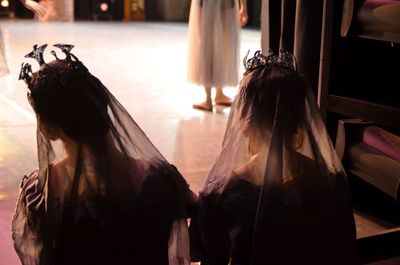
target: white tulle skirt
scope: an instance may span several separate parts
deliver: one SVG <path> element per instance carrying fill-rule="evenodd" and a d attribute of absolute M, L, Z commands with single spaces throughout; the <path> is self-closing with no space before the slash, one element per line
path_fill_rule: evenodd
<path fill-rule="evenodd" d="M 0 30 L 0 75 L 8 73 L 8 69 L 5 55 L 4 46 L 2 35 L 1 28 Z"/>
<path fill-rule="evenodd" d="M 46 13 L 43 15 L 35 14 L 35 18 L 40 21 L 68 21 L 70 22 L 74 20 L 74 1 L 72 0 L 41 0 L 40 3 L 46 10 Z"/>
<path fill-rule="evenodd" d="M 192 0 L 189 21 L 189 43 L 188 66 L 188 81 L 199 85 L 213 87 L 236 86 L 238 82 L 239 60 L 239 36 L 240 32 L 239 17 L 239 8 L 237 0 Z"/>

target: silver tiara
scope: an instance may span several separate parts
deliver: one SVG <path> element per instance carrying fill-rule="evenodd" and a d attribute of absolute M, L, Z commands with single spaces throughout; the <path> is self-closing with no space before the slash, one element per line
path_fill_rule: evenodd
<path fill-rule="evenodd" d="M 250 49 L 248 52 L 246 56 L 244 57 L 243 62 L 246 71 L 252 70 L 256 68 L 271 65 L 278 65 L 287 68 L 291 70 L 296 71 L 296 62 L 295 58 L 290 52 L 284 51 L 281 49 L 278 55 L 274 54 L 272 50 L 270 50 L 267 56 L 263 55 L 259 50 L 255 52 L 253 57 L 249 59 L 248 60 L 248 56 L 250 52 Z"/>

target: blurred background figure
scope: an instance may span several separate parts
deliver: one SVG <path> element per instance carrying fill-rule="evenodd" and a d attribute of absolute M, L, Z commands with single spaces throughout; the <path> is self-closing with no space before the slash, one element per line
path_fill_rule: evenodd
<path fill-rule="evenodd" d="M 240 34 L 240 25 L 244 26 L 248 21 L 247 13 L 246 0 L 193 0 L 191 5 L 189 23 L 188 81 L 198 85 L 204 86 L 206 96 L 204 102 L 193 104 L 193 108 L 209 111 L 213 111 L 213 102 L 211 96 L 211 91 L 212 87 L 216 87 L 215 104 L 229 106 L 232 104 L 232 99 L 227 96 L 223 93 L 223 87 L 228 86 L 235 87 L 238 82 L 238 76 L 239 64 L 238 62 Z"/>
<path fill-rule="evenodd" d="M 6 58 L 5 56 L 4 45 L 2 32 L 0 27 L 0 75 L 8 73 L 8 68 Z"/>
<path fill-rule="evenodd" d="M 29 9 L 33 12 L 36 19 L 40 21 L 74 21 L 74 0 L 41 0 L 38 2 L 31 0 L 21 0 L 25 7 Z"/>

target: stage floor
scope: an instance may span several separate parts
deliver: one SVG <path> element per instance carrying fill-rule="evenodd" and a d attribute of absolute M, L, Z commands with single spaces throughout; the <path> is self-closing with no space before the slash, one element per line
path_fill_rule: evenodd
<path fill-rule="evenodd" d="M 154 144 L 167 159 L 178 167 L 196 192 L 201 188 L 204 177 L 218 154 L 228 114 L 230 108 L 217 108 L 213 114 L 192 109 L 191 104 L 203 99 L 203 88 L 186 83 L 187 39 L 187 23 L 126 23 L 110 22 L 41 23 L 29 21 L 0 21 L 5 47 L 5 54 L 11 73 L 0 78 L 0 199 L 15 196 L 17 185 L 21 176 L 36 168 L 35 118 L 26 98 L 26 88 L 24 82 L 17 80 L 22 61 L 30 62 L 35 71 L 36 64 L 23 56 L 31 51 L 33 44 L 43 44 L 70 43 L 75 45 L 73 52 L 108 88 L 125 107 Z M 248 49 L 255 50 L 259 48 L 260 32 L 253 30 L 243 30 L 241 56 L 245 55 Z M 53 47 L 48 47 L 44 59 L 52 60 L 51 49 L 58 49 Z M 227 88 L 226 92 L 233 97 L 237 88 Z"/>
<path fill-rule="evenodd" d="M 75 44 L 74 53 L 109 89 L 125 107 L 154 144 L 166 158 L 178 168 L 196 193 L 200 190 L 207 173 L 218 155 L 229 111 L 229 108 L 217 108 L 211 113 L 192 109 L 191 104 L 203 100 L 203 89 L 186 82 L 187 41 L 187 23 L 182 23 L 106 22 L 42 23 L 25 20 L 0 20 L 6 56 L 10 73 L 0 77 L 0 263 L 10 265 L 19 264 L 12 247 L 9 229 L 9 224 L 18 190 L 18 185 L 22 175 L 32 171 L 37 167 L 36 149 L 35 117 L 26 99 L 26 89 L 23 81 L 17 81 L 21 63 L 31 61 L 23 56 L 32 50 L 33 44 L 46 44 L 66 43 Z M 356 214 L 359 238 L 390 228 L 394 228 L 392 224 L 384 223 L 364 215 Z M 260 32 L 256 30 L 243 29 L 240 54 L 242 58 L 250 48 L 252 52 L 260 48 Z M 233 97 L 236 93 L 237 88 L 227 88 L 226 92 Z M 44 59 L 51 60 L 50 48 L 48 48 Z M 37 69 L 34 61 L 30 63 Z"/>

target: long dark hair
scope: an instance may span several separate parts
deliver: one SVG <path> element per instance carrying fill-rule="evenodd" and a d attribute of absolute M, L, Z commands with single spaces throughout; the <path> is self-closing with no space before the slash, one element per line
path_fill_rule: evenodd
<path fill-rule="evenodd" d="M 36 88 L 28 96 L 30 102 L 41 123 L 44 123 L 47 127 L 60 129 L 65 135 L 77 141 L 85 142 L 90 144 L 98 138 L 104 136 L 109 129 L 109 118 L 107 114 L 107 109 L 109 101 L 108 95 L 98 88 L 101 87 L 100 81 L 88 72 L 77 74 L 68 66 L 68 62 L 60 60 L 55 60 L 46 65 L 39 71 L 33 74 L 32 81 L 32 86 Z"/>
<path fill-rule="evenodd" d="M 241 81 L 240 86 L 239 102 L 242 107 L 240 117 L 244 122 L 245 126 L 244 130 L 252 131 L 256 130 L 261 133 L 266 130 L 271 130 L 275 119 L 277 101 L 279 100 L 280 111 L 279 121 L 284 129 L 283 135 L 286 143 L 290 145 L 294 144 L 294 139 L 300 128 L 305 126 L 307 120 L 305 99 L 308 85 L 304 77 L 296 72 L 287 68 L 277 65 L 272 64 L 267 66 L 257 68 L 247 71 Z"/>

